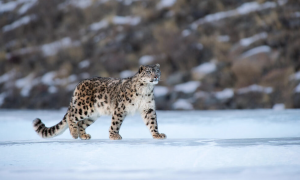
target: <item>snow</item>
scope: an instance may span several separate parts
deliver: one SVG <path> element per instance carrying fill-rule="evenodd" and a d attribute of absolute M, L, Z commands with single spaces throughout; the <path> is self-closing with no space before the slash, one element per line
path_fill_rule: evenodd
<path fill-rule="evenodd" d="M 10 1 L 6 3 L 2 3 L 2 1 L 0 1 L 0 13 L 9 12 L 7 11 L 12 11 L 17 7 L 18 3 L 17 1 Z"/>
<path fill-rule="evenodd" d="M 125 78 L 130 77 L 136 74 L 136 72 L 129 70 L 125 70 L 121 72 L 120 75 L 121 78 Z"/>
<path fill-rule="evenodd" d="M 227 11 L 219 12 L 212 14 L 206 15 L 205 17 L 201 18 L 196 21 L 192 23 L 191 27 L 196 30 L 198 26 L 205 23 L 210 23 L 221 20 L 227 18 L 236 16 L 240 15 L 244 15 L 248 14 L 252 12 L 259 11 L 277 7 L 276 2 L 267 2 L 260 4 L 254 1 L 255 2 L 248 2 L 243 4 L 235 9 Z M 284 5 L 287 1 L 284 4 L 283 1 L 278 1 L 279 3 L 279 5 Z"/>
<path fill-rule="evenodd" d="M 29 23 L 31 21 L 37 18 L 36 17 L 35 15 L 28 15 L 26 16 L 25 16 L 21 18 L 18 20 L 17 20 L 11 24 L 7 25 L 2 28 L 2 31 L 5 32 L 10 31 L 19 27 L 23 25 L 25 25 Z"/>
<path fill-rule="evenodd" d="M 201 43 L 197 43 L 196 46 L 196 47 L 198 50 L 202 50 L 203 49 L 203 45 Z"/>
<path fill-rule="evenodd" d="M 154 91 L 155 98 L 156 97 L 166 96 L 169 92 L 169 89 L 167 87 L 163 86 L 155 86 Z"/>
<path fill-rule="evenodd" d="M 216 67 L 215 61 L 210 61 L 212 62 L 207 62 L 200 65 L 192 69 L 192 71 L 195 75 L 196 73 L 198 77 L 201 77 L 211 73 L 217 70 L 217 65 Z"/>
<path fill-rule="evenodd" d="M 144 65 L 148 65 L 152 63 L 153 63 L 153 62 L 155 59 L 155 57 L 150 55 L 146 55 L 142 56 L 139 60 L 139 64 Z"/>
<path fill-rule="evenodd" d="M 228 42 L 230 39 L 231 38 L 227 35 L 221 35 L 223 36 L 218 36 L 218 41 L 221 42 Z"/>
<path fill-rule="evenodd" d="M 259 46 L 249 50 L 242 54 L 242 57 L 245 58 L 250 57 L 257 54 L 263 53 L 267 53 L 271 52 L 272 49 L 268 46 L 264 45 L 263 46 Z"/>
<path fill-rule="evenodd" d="M 295 93 L 300 93 L 300 82 L 297 87 L 295 89 Z"/>
<path fill-rule="evenodd" d="M 89 29 L 93 31 L 97 31 L 104 28 L 108 27 L 108 25 L 109 25 L 107 20 L 101 20 L 101 21 L 94 23 L 89 26 Z"/>
<path fill-rule="evenodd" d="M 53 86 L 49 86 L 48 88 L 48 92 L 51 94 L 57 93 L 58 90 L 57 87 Z"/>
<path fill-rule="evenodd" d="M 181 34 L 182 34 L 183 37 L 189 36 L 191 33 L 191 31 L 187 29 L 186 29 L 184 30 L 183 30 Z"/>
<path fill-rule="evenodd" d="M 261 39 L 264 39 L 268 37 L 268 34 L 266 32 L 262 32 L 262 33 L 257 34 L 253 36 L 246 38 L 240 40 L 240 44 L 243 46 L 248 46 L 257 41 Z"/>
<path fill-rule="evenodd" d="M 14 1 L 9 1 L 6 3 L 2 3 L 4 2 L 0 1 L 0 13 L 8 12 L 9 11 L 13 11 L 18 5 L 23 4 L 21 8 L 20 8 L 18 12 L 20 13 L 18 14 L 22 14 L 24 13 L 33 6 L 36 2 L 36 0 L 18 0 Z"/>
<path fill-rule="evenodd" d="M 280 103 L 278 104 L 274 104 L 273 108 L 271 109 L 276 110 L 284 110 L 285 108 L 285 104 Z"/>
<path fill-rule="evenodd" d="M 295 12 L 294 15 L 294 17 L 299 18 L 300 16 L 300 12 Z"/>
<path fill-rule="evenodd" d="M 300 71 L 299 71 L 294 74 L 290 76 L 290 80 L 300 80 Z"/>
<path fill-rule="evenodd" d="M 269 94 L 273 92 L 273 88 L 271 87 L 264 87 L 254 84 L 253 85 L 243 88 L 238 89 L 238 94 L 243 94 L 252 92 L 256 92 Z"/>
<path fill-rule="evenodd" d="M 16 71 L 17 70 L 13 69 L 8 72 L 0 76 L 0 84 L 3 83 L 7 82 L 7 81 L 11 80 L 15 77 L 16 73 Z"/>
<path fill-rule="evenodd" d="M 157 4 L 156 8 L 159 9 L 161 9 L 171 7 L 176 3 L 176 0 L 162 0 Z"/>
<path fill-rule="evenodd" d="M 248 2 L 250 3 L 245 3 L 239 7 L 237 9 L 238 13 L 241 14 L 246 14 L 256 11 L 272 8 L 275 8 L 277 6 L 276 3 L 277 2 L 267 2 L 260 4 L 256 2 Z"/>
<path fill-rule="evenodd" d="M 73 46 L 77 46 L 78 45 L 77 42 L 72 42 L 71 38 L 67 37 L 66 37 L 62 39 L 51 43 L 45 44 L 40 47 L 42 51 L 45 56 L 52 56 L 56 54 L 57 52 L 63 48 L 65 48 Z"/>
<path fill-rule="evenodd" d="M 197 81 L 191 81 L 184 83 L 175 85 L 174 88 L 175 91 L 186 93 L 189 94 L 187 93 L 192 93 L 196 91 L 197 89 L 201 84 L 201 82 Z"/>
<path fill-rule="evenodd" d="M 278 0 L 278 2 L 280 6 L 284 5 L 289 1 L 287 0 Z"/>
<path fill-rule="evenodd" d="M 116 16 L 113 18 L 113 22 L 114 24 L 123 25 L 130 25 L 134 26 L 139 24 L 141 20 L 141 17 L 135 16 Z"/>
<path fill-rule="evenodd" d="M 219 92 L 215 92 L 215 94 L 216 98 L 220 100 L 229 99 L 233 97 L 234 95 L 234 91 L 232 89 L 228 88 L 224 89 L 224 90 Z"/>
<path fill-rule="evenodd" d="M 61 9 L 65 9 L 70 5 L 74 7 L 75 7 L 79 8 L 84 9 L 92 5 L 93 3 L 93 1 L 91 0 L 66 0 L 66 1 L 58 5 L 58 9 L 63 10 Z"/>
<path fill-rule="evenodd" d="M 34 79 L 34 73 L 30 73 L 30 74 L 23 78 L 16 80 L 15 84 L 17 88 L 20 88 L 21 90 L 20 94 L 24 97 L 28 97 L 33 86 L 37 85 L 40 81 L 38 79 Z"/>
<path fill-rule="evenodd" d="M 0 161 L 0 176 L 2 180 L 11 179 L 132 179 L 226 179 L 236 180 L 240 179 L 244 180 L 257 179 L 271 180 L 299 179 L 300 171 L 300 129 L 299 110 L 285 110 L 281 111 L 265 110 L 219 111 L 157 111 L 160 132 L 167 133 L 168 139 L 164 140 L 153 140 L 139 115 L 126 117 L 120 132 L 124 140 L 116 141 L 108 141 L 108 129 L 112 118 L 105 116 L 100 118 L 91 126 L 86 131 L 92 135 L 92 139 L 88 141 L 72 139 L 67 129 L 62 135 L 52 139 L 41 139 L 32 129 L 31 122 L 35 117 L 39 117 L 49 126 L 56 124 L 64 115 L 65 110 L 54 111 L 10 110 L 0 110 L 0 118 L 2 129 L 0 133 L 0 151 L 2 155 Z"/>
<path fill-rule="evenodd" d="M 193 106 L 189 101 L 190 100 L 182 99 L 178 99 L 177 101 L 173 103 L 173 109 L 178 110 L 192 110 L 194 109 Z"/>
<path fill-rule="evenodd" d="M 25 13 L 36 4 L 37 0 L 30 0 L 28 1 L 22 5 L 22 6 L 18 11 L 18 13 L 22 15 L 23 14 Z"/>
<path fill-rule="evenodd" d="M 43 75 L 40 80 L 39 83 L 41 82 L 44 84 L 49 86 L 48 88 L 48 92 L 50 93 L 54 93 L 58 91 L 56 86 L 67 86 L 67 89 L 72 92 L 77 84 L 78 77 L 77 76 L 73 74 L 68 77 L 64 78 L 57 78 L 57 72 L 53 71 L 50 71 Z M 84 78 L 85 80 L 86 78 L 86 73 Z M 87 76 L 89 77 L 88 73 Z"/>
<path fill-rule="evenodd" d="M 88 59 L 81 61 L 78 65 L 78 67 L 82 69 L 82 68 L 86 68 L 90 66 L 90 61 Z"/>
<path fill-rule="evenodd" d="M 77 81 L 78 78 L 77 77 L 75 74 L 73 74 L 68 77 L 68 82 L 73 82 Z"/>
<path fill-rule="evenodd" d="M 43 82 L 44 84 L 49 86 L 54 84 L 54 78 L 55 78 L 57 73 L 54 71 L 50 71 L 52 72 L 48 72 L 42 76 L 41 80 L 42 84 Z"/>

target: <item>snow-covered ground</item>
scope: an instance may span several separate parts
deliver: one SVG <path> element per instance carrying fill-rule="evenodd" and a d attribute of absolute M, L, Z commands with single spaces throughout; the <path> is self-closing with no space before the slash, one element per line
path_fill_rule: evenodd
<path fill-rule="evenodd" d="M 124 138 L 120 141 L 108 141 L 108 130 L 110 123 L 110 117 L 102 117 L 86 130 L 92 135 L 92 140 L 86 141 L 72 139 L 68 130 L 62 135 L 52 139 L 40 139 L 33 130 L 31 123 L 34 118 L 39 117 L 49 126 L 56 124 L 63 116 L 66 110 L 52 111 L 0 110 L 1 129 L 0 134 L 0 179 L 125 179 L 240 179 L 300 179 L 300 110 L 285 110 L 281 111 L 265 110 L 221 111 L 158 111 L 159 131 L 167 134 L 168 140 L 153 140 L 139 115 L 127 117 L 122 126 L 120 133 Z"/>

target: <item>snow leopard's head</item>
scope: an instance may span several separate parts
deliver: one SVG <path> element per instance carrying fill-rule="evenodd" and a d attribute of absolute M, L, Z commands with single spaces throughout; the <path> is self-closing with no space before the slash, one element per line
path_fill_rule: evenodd
<path fill-rule="evenodd" d="M 158 64 L 154 65 L 141 65 L 138 72 L 140 77 L 140 81 L 146 83 L 157 84 L 160 80 L 161 73 L 160 69 L 160 65 Z"/>

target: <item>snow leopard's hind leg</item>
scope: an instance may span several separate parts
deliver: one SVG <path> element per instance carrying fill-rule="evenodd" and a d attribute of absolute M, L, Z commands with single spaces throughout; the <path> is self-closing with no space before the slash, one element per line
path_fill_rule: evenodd
<path fill-rule="evenodd" d="M 87 119 L 80 121 L 77 123 L 79 131 L 79 137 L 84 140 L 86 140 L 91 139 L 91 135 L 90 134 L 86 134 L 86 133 L 85 129 L 95 122 L 95 120 L 93 119 Z"/>
<path fill-rule="evenodd" d="M 85 119 L 94 119 L 91 117 L 95 117 L 94 97 L 93 96 L 93 86 L 90 80 L 85 80 L 78 85 L 74 91 L 74 93 L 71 101 L 69 111 L 68 109 L 69 115 L 69 121 L 68 121 L 70 132 L 73 138 L 76 139 L 79 137 L 82 139 L 90 139 L 90 135 L 83 135 L 86 134 L 84 130 L 83 123 L 86 122 Z M 91 120 L 90 122 L 86 124 L 91 125 Z M 83 129 L 82 133 L 78 131 Z M 83 126 L 79 129 L 79 125 Z M 79 122 L 82 121 L 84 122 Z"/>

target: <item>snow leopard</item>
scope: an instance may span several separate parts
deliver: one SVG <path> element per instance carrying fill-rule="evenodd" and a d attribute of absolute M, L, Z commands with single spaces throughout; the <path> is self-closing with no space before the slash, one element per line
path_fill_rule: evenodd
<path fill-rule="evenodd" d="M 75 139 L 79 138 L 83 140 L 87 140 L 91 139 L 91 135 L 86 133 L 86 128 L 95 122 L 97 118 L 103 115 L 112 115 L 111 124 L 109 128 L 109 139 L 114 140 L 119 140 L 123 139 L 119 132 L 122 124 L 126 116 L 136 113 L 140 113 L 145 124 L 148 128 L 151 134 L 154 139 L 165 139 L 167 136 L 163 133 L 159 133 L 158 128 L 154 96 L 154 86 L 160 81 L 161 73 L 159 64 L 154 65 L 141 65 L 137 73 L 130 77 L 126 78 L 96 77 L 84 80 L 77 85 L 74 91 L 67 111 L 62 120 L 57 124 L 49 128 L 37 117 L 33 122 L 34 129 L 39 136 L 43 138 L 51 138 L 60 135 L 68 128 L 69 128 L 71 136 Z"/>

